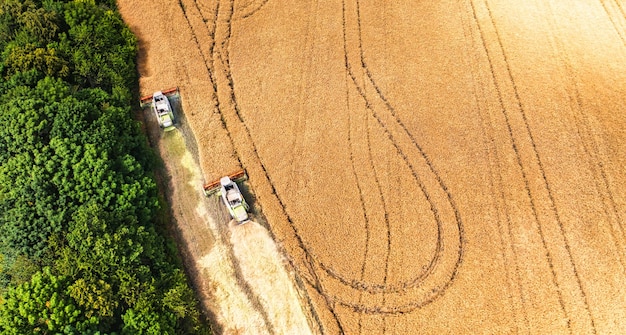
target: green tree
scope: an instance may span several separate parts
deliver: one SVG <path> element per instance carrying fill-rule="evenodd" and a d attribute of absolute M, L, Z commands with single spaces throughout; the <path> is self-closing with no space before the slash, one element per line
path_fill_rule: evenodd
<path fill-rule="evenodd" d="M 65 22 L 69 25 L 68 36 L 72 52 L 72 60 L 77 74 L 84 79 L 84 85 L 91 87 L 101 87 L 110 92 L 115 87 L 132 87 L 136 79 L 135 73 L 136 39 L 125 25 L 118 13 L 95 4 L 94 0 L 83 0 L 68 3 L 65 13 Z"/>
<path fill-rule="evenodd" d="M 39 47 L 31 43 L 20 45 L 16 43 L 10 43 L 3 55 L 4 63 L 3 67 L 5 76 L 11 76 L 19 72 L 24 72 L 35 69 L 48 76 L 54 76 L 64 78 L 69 75 L 70 69 L 67 62 L 57 50 L 52 47 Z"/>
<path fill-rule="evenodd" d="M 100 280 L 80 278 L 73 283 L 68 289 L 69 295 L 76 301 L 79 306 L 85 310 L 85 317 L 90 318 L 95 315 L 101 318 L 109 318 L 114 316 L 115 309 L 118 307 L 118 302 L 115 298 L 115 295 L 110 284 L 100 279 Z"/>
<path fill-rule="evenodd" d="M 46 8 L 32 6 L 18 16 L 17 21 L 21 26 L 22 32 L 28 35 L 41 44 L 44 45 L 53 40 L 59 30 L 58 24 L 59 22 L 59 16 L 57 12 L 44 9 Z"/>
<path fill-rule="evenodd" d="M 66 229 L 71 213 L 86 202 L 96 202 L 105 210 L 120 216 L 134 216 L 142 226 L 148 224 L 159 206 L 156 195 L 156 183 L 146 175 L 144 164 L 129 153 L 134 151 L 139 157 L 146 146 L 138 138 L 133 121 L 126 116 L 123 109 L 106 104 L 108 94 L 100 89 L 89 89 L 73 95 L 67 84 L 60 80 L 47 77 L 38 82 L 33 90 L 19 85 L 3 94 L 4 103 L 0 105 L 0 121 L 8 126 L 0 128 L 0 157 L 4 162 L 0 167 L 0 230 L 5 241 L 12 247 L 26 254 L 39 256 L 44 252 L 47 241 L 51 235 Z"/>
<path fill-rule="evenodd" d="M 99 321 L 97 316 L 86 317 L 85 312 L 68 293 L 70 283 L 66 277 L 52 275 L 48 267 L 42 272 L 35 273 L 30 281 L 9 289 L 0 308 L 0 329 L 3 334 L 51 334 L 60 333 L 65 334 L 92 333 L 96 331 Z"/>
<path fill-rule="evenodd" d="M 132 215 L 124 218 L 123 224 L 113 214 L 105 212 L 98 204 L 92 202 L 81 207 L 75 212 L 66 237 L 67 244 L 60 258 L 59 268 L 64 268 L 64 272 L 74 277 L 82 277 L 97 276 L 103 278 L 116 278 L 119 270 L 131 272 L 140 275 L 140 279 L 145 280 L 151 277 L 147 261 L 151 258 L 152 254 L 147 254 L 144 245 L 153 245 L 155 236 L 146 231 L 145 227 L 137 225 L 136 220 Z"/>
<path fill-rule="evenodd" d="M 164 237 L 156 184 L 151 172 L 156 160 L 131 113 L 132 90 L 137 86 L 135 68 L 136 41 L 115 10 L 115 0 L 1 0 L 0 5 L 0 86 L 0 129 L 0 293 L 5 292 L 0 301 L 0 333 L 47 333 L 84 334 L 115 331 L 130 334 L 210 333 L 201 319 L 197 303 L 182 271 L 171 241 Z M 50 265 L 51 269 L 40 272 L 42 267 Z"/>

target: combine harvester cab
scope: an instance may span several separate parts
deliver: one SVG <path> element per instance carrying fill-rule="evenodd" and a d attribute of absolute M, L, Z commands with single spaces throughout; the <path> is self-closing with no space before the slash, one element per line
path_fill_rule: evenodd
<path fill-rule="evenodd" d="M 218 193 L 232 218 L 239 224 L 247 223 L 250 219 L 248 213 L 249 207 L 244 198 L 236 182 L 246 180 L 247 176 L 244 170 L 239 171 L 219 179 L 219 181 L 215 181 L 204 186 L 205 193 L 208 197 L 213 194 Z"/>
<path fill-rule="evenodd" d="M 165 131 L 170 131 L 175 129 L 175 117 L 169 100 L 167 95 L 173 95 L 178 94 L 178 88 L 172 88 L 167 90 L 154 92 L 152 96 L 146 96 L 141 98 L 141 102 L 142 106 L 150 105 L 155 115 L 159 125 Z"/>

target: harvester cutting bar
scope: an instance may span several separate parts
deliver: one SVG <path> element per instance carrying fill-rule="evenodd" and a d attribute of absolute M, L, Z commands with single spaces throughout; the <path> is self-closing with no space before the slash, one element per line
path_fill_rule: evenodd
<path fill-rule="evenodd" d="M 220 189 L 220 178 L 213 181 L 204 185 L 204 191 L 207 196 L 209 196 L 219 191 Z M 227 175 L 231 180 L 235 182 L 239 182 L 247 180 L 248 177 L 246 171 L 242 169 Z"/>
<path fill-rule="evenodd" d="M 178 93 L 179 88 L 177 87 L 173 87 L 162 91 L 163 94 L 167 96 L 167 95 L 174 94 Z"/>
<path fill-rule="evenodd" d="M 178 87 L 172 87 L 161 91 L 162 94 L 167 96 L 178 93 L 179 89 Z M 151 101 L 153 97 L 153 95 L 145 95 L 147 96 L 142 96 L 140 99 L 140 103 L 142 104 L 146 104 L 151 103 Z"/>

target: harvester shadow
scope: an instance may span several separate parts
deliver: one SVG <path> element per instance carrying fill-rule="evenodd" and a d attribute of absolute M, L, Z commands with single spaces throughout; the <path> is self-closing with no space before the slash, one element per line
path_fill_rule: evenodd
<path fill-rule="evenodd" d="M 269 225 L 264 215 L 260 206 L 257 202 L 257 198 L 251 189 L 247 181 L 239 183 L 239 187 L 242 194 L 249 206 L 249 212 L 251 221 L 255 221 L 267 230 L 273 240 L 276 240 L 272 230 Z"/>
<path fill-rule="evenodd" d="M 150 43 L 146 40 L 139 37 L 141 34 L 134 33 L 137 38 L 137 49 L 136 66 L 138 73 L 140 77 L 150 77 L 152 74 L 148 65 L 148 56 L 150 47 Z M 131 29 L 131 31 L 136 32 L 141 31 L 140 27 L 134 26 Z"/>

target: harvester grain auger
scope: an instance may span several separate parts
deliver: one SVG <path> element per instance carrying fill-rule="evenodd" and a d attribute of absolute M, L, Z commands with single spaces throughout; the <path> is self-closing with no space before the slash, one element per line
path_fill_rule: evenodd
<path fill-rule="evenodd" d="M 155 114 L 160 127 L 164 129 L 164 131 L 170 131 L 175 129 L 175 117 L 168 97 L 174 96 L 179 94 L 178 86 L 166 90 L 154 92 L 153 95 L 141 97 L 140 102 L 142 107 L 150 106 Z"/>
<path fill-rule="evenodd" d="M 247 180 L 247 175 L 244 169 L 239 171 L 232 173 L 217 180 L 211 182 L 204 185 L 204 191 L 207 196 L 216 195 L 220 196 L 224 204 L 227 208 L 231 216 L 239 225 L 249 221 L 248 211 L 249 207 L 244 198 L 236 182 L 241 182 Z"/>

